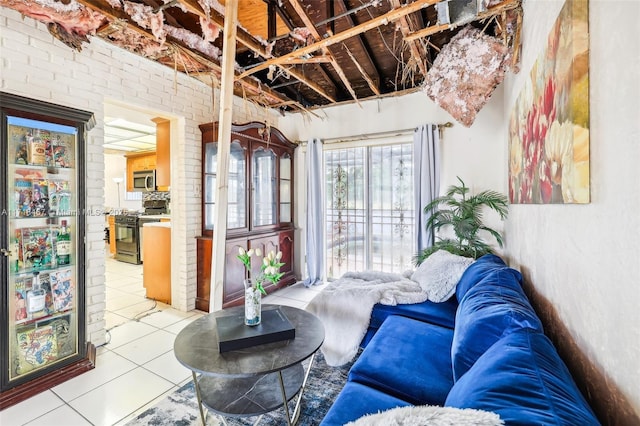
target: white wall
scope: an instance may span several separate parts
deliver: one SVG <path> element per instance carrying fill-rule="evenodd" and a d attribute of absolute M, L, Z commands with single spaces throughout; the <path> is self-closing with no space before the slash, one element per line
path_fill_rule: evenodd
<path fill-rule="evenodd" d="M 637 257 L 640 238 L 640 170 L 637 165 L 640 154 L 639 132 L 640 114 L 640 28 L 640 2 L 592 0 L 590 6 L 590 137 L 591 203 L 587 205 L 512 205 L 506 227 L 506 250 L 511 263 L 527 272 L 534 287 L 554 304 L 561 318 L 584 353 L 626 394 L 640 415 L 640 264 Z M 522 72 L 505 80 L 505 121 L 508 116 L 536 58 L 546 44 L 547 35 L 563 4 L 561 0 L 525 1 L 524 18 Z M 496 136 L 507 154 L 506 120 Z M 506 170 L 501 178 L 506 185 Z"/>
<path fill-rule="evenodd" d="M 12 10 L 0 6 L 0 90 L 57 104 L 93 112 L 97 123 L 89 134 L 86 150 L 87 210 L 92 211 L 103 211 L 105 197 L 105 166 L 102 146 L 104 131 L 104 102 L 125 104 L 133 109 L 154 112 L 171 119 L 172 131 L 172 264 L 173 306 L 186 311 L 194 308 L 196 291 L 196 249 L 195 238 L 201 231 L 200 205 L 201 133 L 197 125 L 218 120 L 218 104 L 212 112 L 212 92 L 208 86 L 181 73 L 113 46 L 95 37 L 78 53 L 52 37 L 45 26 Z M 86 287 L 87 309 L 87 339 L 96 345 L 105 343 L 104 216 L 88 215 L 87 220 Z M 268 120 L 277 127 L 277 114 L 266 112 L 264 108 L 256 108 L 234 97 L 234 121 Z"/>
<path fill-rule="evenodd" d="M 454 122 L 454 127 L 445 129 L 441 141 L 441 149 L 443 160 L 441 188 L 445 189 L 450 185 L 456 183 L 458 175 L 476 192 L 487 189 L 502 190 L 507 188 L 504 179 L 506 159 L 503 147 L 504 139 L 494 124 L 501 121 L 503 114 L 502 91 L 499 87 L 485 107 L 481 110 L 472 126 L 467 128 L 454 121 L 450 115 L 435 104 L 422 91 L 400 97 L 390 97 L 382 99 L 345 104 L 314 111 L 319 117 L 308 114 L 290 114 L 279 120 L 279 128 L 291 141 L 306 141 L 310 138 L 326 139 L 408 129 L 413 129 L 420 124 Z M 298 148 L 296 156 L 296 206 L 295 221 L 297 229 L 296 240 L 296 273 L 303 278 L 306 276 L 304 263 L 306 214 L 305 203 L 306 197 L 305 148 Z M 486 218 L 489 225 L 499 230 L 504 226 L 497 218 L 489 214 Z M 389 142 L 401 138 L 407 141 L 413 140 L 410 131 L 407 135 L 390 137 Z"/>

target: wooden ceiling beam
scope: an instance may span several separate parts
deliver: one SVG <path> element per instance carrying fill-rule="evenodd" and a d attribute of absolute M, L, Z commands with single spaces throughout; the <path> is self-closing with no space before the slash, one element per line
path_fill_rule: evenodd
<path fill-rule="evenodd" d="M 266 61 L 242 73 L 240 77 L 246 77 L 254 73 L 262 70 L 272 65 L 277 65 L 283 63 L 289 58 L 302 56 L 340 42 L 359 34 L 378 27 L 395 21 L 404 16 L 422 9 L 426 7 L 440 2 L 445 0 L 417 0 L 398 9 L 394 9 L 382 15 L 350 29 L 326 38 L 320 41 L 298 49 L 285 55 Z"/>
<path fill-rule="evenodd" d="M 267 59 L 268 55 L 266 53 L 264 46 L 259 43 L 255 38 L 238 25 L 237 34 L 237 41 L 242 44 L 261 57 Z M 283 70 L 288 73 L 319 94 L 332 102 L 336 102 L 335 98 L 329 94 L 319 86 L 293 70 L 285 69 Z M 177 1 L 191 12 L 206 19 L 207 16 L 202 8 L 196 0 L 179 0 Z M 216 11 L 212 9 L 210 18 L 214 23 L 222 28 L 224 27 L 224 17 Z M 240 76 L 239 78 L 244 78 L 244 76 Z"/>
<path fill-rule="evenodd" d="M 210 15 L 208 16 L 196 0 L 178 0 L 179 3 L 186 8 L 189 12 L 205 19 L 209 19 L 221 28 L 224 28 L 224 17 L 214 9 L 210 9 Z M 265 47 L 249 33 L 240 26 L 238 26 L 237 33 L 237 41 L 262 57 L 267 57 Z"/>
<path fill-rule="evenodd" d="M 409 41 L 406 41 L 409 47 L 411 56 L 416 63 L 423 77 L 427 75 L 426 57 L 426 52 L 422 45 L 416 40 Z M 413 28 L 411 23 L 407 16 L 405 16 L 399 19 L 399 26 L 401 32 L 404 38 L 413 32 Z M 396 8 L 400 7 L 400 0 L 390 0 L 392 7 Z"/>
<path fill-rule="evenodd" d="M 412 33 L 404 37 L 405 41 L 410 41 L 429 36 L 442 31 L 455 29 L 457 27 L 469 23 L 469 21 L 464 21 L 460 23 L 443 24 L 430 26 L 418 31 Z M 521 0 L 505 0 L 505 1 L 491 8 L 484 12 L 478 14 L 472 21 L 480 21 L 500 14 L 505 11 L 517 8 L 521 5 Z"/>
<path fill-rule="evenodd" d="M 298 64 L 319 63 L 329 63 L 331 62 L 331 58 L 329 56 L 325 55 L 320 55 L 322 56 L 315 56 L 308 58 L 291 58 L 284 62 L 284 64 Z"/>
<path fill-rule="evenodd" d="M 95 0 L 76 0 L 82 5 L 105 15 L 108 19 L 121 21 L 129 29 L 130 29 L 153 41 L 157 41 L 155 37 L 150 30 L 143 29 L 136 24 L 132 22 L 130 16 L 120 9 L 116 9 L 105 3 L 102 3 Z M 180 41 L 167 36 L 167 39 L 174 45 L 180 47 L 180 50 L 210 69 L 217 74 L 221 74 L 222 69 L 219 63 L 200 52 L 194 50 L 186 46 Z M 254 79 L 244 79 L 239 81 L 240 86 L 249 91 L 255 93 L 259 93 L 263 92 L 265 97 L 272 102 L 277 104 L 289 101 L 289 98 L 269 89 L 268 87 L 262 86 Z M 238 93 L 237 96 L 242 96 L 242 93 Z"/>
<path fill-rule="evenodd" d="M 289 2 L 305 25 L 310 32 L 316 42 L 320 41 L 321 37 L 311 20 L 298 0 L 289 0 Z M 344 85 L 351 95 L 353 99 L 357 100 L 357 96 L 349 80 L 341 67 L 337 62 L 327 47 L 322 48 L 323 55 L 329 57 L 332 66 Z"/>

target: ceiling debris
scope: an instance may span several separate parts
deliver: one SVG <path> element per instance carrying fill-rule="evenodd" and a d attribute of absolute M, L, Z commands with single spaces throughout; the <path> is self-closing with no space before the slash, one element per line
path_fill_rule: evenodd
<path fill-rule="evenodd" d="M 239 0 L 236 64 L 235 93 L 249 101 L 284 112 L 307 112 L 315 108 L 342 102 L 358 102 L 363 99 L 428 88 L 434 78 L 431 69 L 446 60 L 441 58 L 451 40 L 466 26 L 494 40 L 501 48 L 492 51 L 509 58 L 511 70 L 517 72 L 518 67 L 522 18 L 521 0 L 280 0 Z M 187 74 L 210 85 L 222 77 L 220 60 L 224 38 L 219 36 L 224 24 L 224 0 L 90 0 L 36 0 L 0 0 L 0 6 L 14 9 L 25 15 L 47 24 L 52 35 L 77 51 L 94 36 Z M 480 94 L 466 93 L 457 102 L 469 100 Z M 457 68 L 460 77 L 471 72 L 463 68 Z M 465 107 L 470 111 L 478 109 L 479 102 Z"/>
<path fill-rule="evenodd" d="M 458 121 L 467 127 L 471 126 L 479 110 L 486 104 L 497 85 L 501 83 L 504 78 L 507 62 L 508 50 L 499 39 L 487 35 L 472 26 L 466 26 L 441 51 L 428 74 L 424 85 L 426 94 L 435 102 L 448 112 Z"/>

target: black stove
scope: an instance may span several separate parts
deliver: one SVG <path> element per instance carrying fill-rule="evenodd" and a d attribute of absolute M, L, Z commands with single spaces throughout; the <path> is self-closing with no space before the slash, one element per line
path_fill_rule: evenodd
<path fill-rule="evenodd" d="M 143 201 L 144 213 L 146 215 L 158 215 L 167 213 L 167 200 L 161 199 L 163 200 L 157 199 L 151 199 Z"/>
<path fill-rule="evenodd" d="M 143 224 L 149 222 L 156 222 L 160 219 L 145 217 L 151 215 L 159 215 L 167 213 L 167 200 L 145 200 L 143 203 L 144 213 L 134 212 L 123 212 L 115 216 L 116 234 L 116 259 L 125 262 L 136 264 L 141 264 L 143 261 L 142 238 L 143 232 Z"/>

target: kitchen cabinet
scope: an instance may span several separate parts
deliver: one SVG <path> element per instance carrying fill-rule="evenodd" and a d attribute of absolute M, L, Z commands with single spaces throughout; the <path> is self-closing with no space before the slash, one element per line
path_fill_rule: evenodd
<path fill-rule="evenodd" d="M 109 249 L 110 255 L 115 256 L 116 252 L 116 238 L 115 219 L 115 215 L 109 215 L 108 217 L 109 233 Z"/>
<path fill-rule="evenodd" d="M 141 153 L 136 153 L 126 154 L 127 164 L 127 192 L 134 192 L 133 183 L 133 174 L 135 171 L 156 170 L 156 152 L 143 152 Z"/>
<path fill-rule="evenodd" d="M 55 105 L 0 92 L 1 117 L 0 134 L 0 170 L 1 180 L 0 205 L 4 214 L 0 216 L 0 271 L 2 296 L 0 301 L 0 410 L 17 403 L 93 368 L 95 359 L 95 347 L 86 340 L 85 257 L 85 216 L 85 177 L 87 173 L 84 160 L 86 133 L 95 123 L 92 113 Z"/>
<path fill-rule="evenodd" d="M 155 118 L 151 120 L 156 123 L 156 185 L 159 191 L 168 191 L 171 183 L 170 174 L 170 121 L 163 118 Z"/>
<path fill-rule="evenodd" d="M 262 123 L 254 122 L 232 126 L 230 152 L 228 187 L 227 235 L 224 256 L 216 256 L 212 249 L 216 203 L 217 143 L 218 123 L 204 124 L 200 126 L 202 134 L 202 159 L 203 163 L 202 178 L 202 235 L 196 238 L 197 259 L 197 288 L 196 309 L 209 311 L 209 296 L 211 285 L 211 257 L 225 261 L 225 270 L 223 290 L 223 307 L 234 306 L 242 303 L 244 294 L 243 280 L 249 276 L 257 276 L 260 266 L 256 264 L 250 273 L 246 271 L 243 265 L 236 257 L 239 249 L 260 248 L 264 253 L 282 251 L 284 265 L 280 270 L 285 273 L 278 286 L 282 287 L 296 282 L 293 267 L 294 240 L 293 207 L 293 158 L 296 145 L 287 140 L 280 131 L 272 127 L 268 128 Z M 277 287 L 271 284 L 265 287 L 267 292 L 273 292 Z"/>
<path fill-rule="evenodd" d="M 144 257 L 143 262 L 143 286 L 146 290 L 146 297 L 158 301 L 171 305 L 171 227 L 170 222 L 153 222 L 147 223 L 142 227 L 143 236 L 142 240 Z"/>

